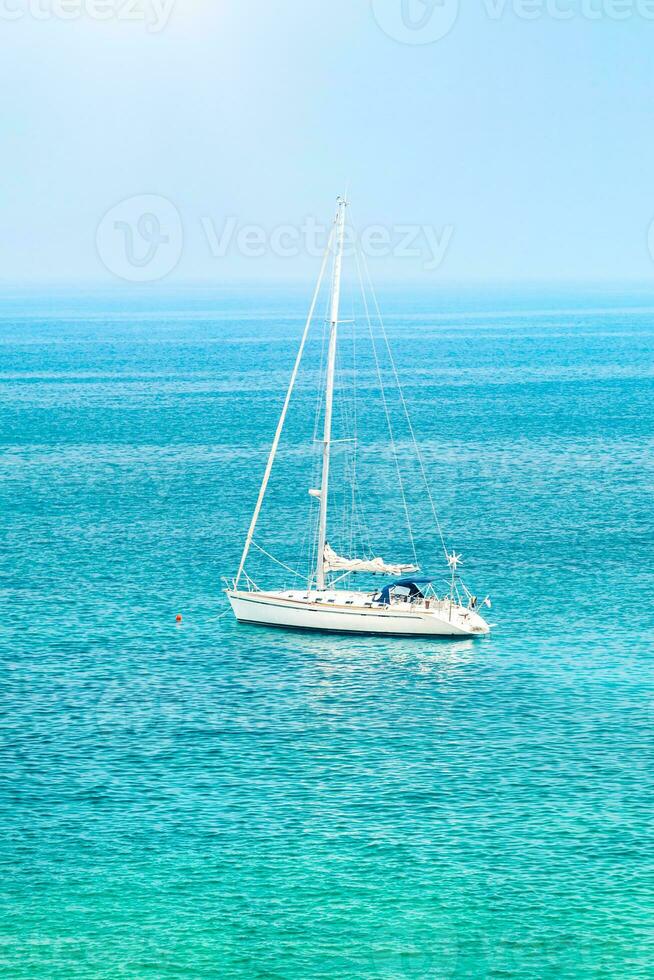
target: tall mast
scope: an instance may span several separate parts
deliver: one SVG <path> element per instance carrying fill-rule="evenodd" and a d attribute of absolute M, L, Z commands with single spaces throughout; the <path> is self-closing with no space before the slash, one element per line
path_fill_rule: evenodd
<path fill-rule="evenodd" d="M 296 358 L 286 396 L 273 441 L 252 519 L 246 539 L 234 585 L 237 589 L 240 581 L 253 539 L 282 433 L 299 369 L 315 310 L 334 239 L 335 228 L 330 235 L 324 254 L 320 272 L 313 296 L 300 345 Z"/>
<path fill-rule="evenodd" d="M 320 511 L 318 531 L 316 582 L 318 590 L 325 589 L 324 554 L 326 539 L 331 439 L 334 381 L 339 311 L 344 233 L 346 200 L 338 197 L 338 209 L 335 221 L 336 237 L 331 296 L 330 331 L 326 383 L 324 422 L 322 475 L 320 494 Z"/>

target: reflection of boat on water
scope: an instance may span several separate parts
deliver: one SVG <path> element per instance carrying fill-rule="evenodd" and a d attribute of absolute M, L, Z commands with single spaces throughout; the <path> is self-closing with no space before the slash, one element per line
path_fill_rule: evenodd
<path fill-rule="evenodd" d="M 438 588 L 438 579 L 420 574 L 401 474 L 397 467 L 398 487 L 408 522 L 414 563 L 390 563 L 370 553 L 361 557 L 342 557 L 330 545 L 327 534 L 330 497 L 330 470 L 333 438 L 332 429 L 346 202 L 339 198 L 338 208 L 286 397 L 275 435 L 236 577 L 226 592 L 238 621 L 283 628 L 357 634 L 374 634 L 392 636 L 432 636 L 471 637 L 489 633 L 490 627 L 481 616 L 477 599 L 465 586 L 457 572 L 462 557 L 446 549 L 425 471 L 401 389 L 400 398 L 419 463 L 434 521 L 443 549 L 448 580 L 445 587 Z M 267 554 L 254 537 L 326 269 L 330 254 L 333 258 L 329 321 L 328 347 L 323 396 L 320 408 L 323 431 L 321 461 L 320 488 L 307 491 L 319 504 L 315 544 L 315 562 L 302 588 L 263 589 L 246 573 L 246 563 L 252 546 Z M 354 574 L 367 576 L 380 575 L 391 580 L 379 590 L 347 588 L 345 582 Z M 372 329 L 371 337 L 393 452 L 393 436 Z M 356 470 L 352 465 L 352 506 L 355 511 L 358 489 L 355 485 Z M 399 379 L 393 362 L 392 366 L 399 389 Z M 390 357 L 390 349 L 384 332 L 384 340 Z"/>

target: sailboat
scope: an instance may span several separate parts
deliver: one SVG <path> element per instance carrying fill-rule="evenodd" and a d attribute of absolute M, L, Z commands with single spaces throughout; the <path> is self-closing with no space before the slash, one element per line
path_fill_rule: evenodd
<path fill-rule="evenodd" d="M 334 446 L 333 428 L 335 377 L 340 319 L 341 286 L 347 201 L 340 198 L 298 351 L 236 575 L 225 590 L 238 622 L 272 627 L 339 633 L 421 637 L 474 637 L 488 634 L 492 628 L 479 613 L 482 606 L 490 607 L 490 598 L 480 600 L 466 588 L 459 573 L 461 555 L 447 549 L 438 519 L 424 465 L 407 410 L 406 416 L 443 552 L 441 578 L 422 573 L 417 561 L 389 562 L 373 554 L 341 556 L 332 546 L 328 535 L 330 511 L 330 471 Z M 322 429 L 319 488 L 306 488 L 319 507 L 313 554 L 316 560 L 303 581 L 295 582 L 291 588 L 263 588 L 245 571 L 252 546 L 268 555 L 255 539 L 257 528 L 322 285 L 330 257 L 332 262 L 330 297 L 325 327 L 328 332 L 324 395 L 319 406 Z M 378 575 L 383 583 L 377 587 L 357 587 L 353 582 L 358 575 L 366 581 Z"/>

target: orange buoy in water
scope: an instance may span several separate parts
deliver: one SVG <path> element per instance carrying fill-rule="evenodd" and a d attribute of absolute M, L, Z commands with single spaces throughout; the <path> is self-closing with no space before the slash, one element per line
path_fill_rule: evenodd
<path fill-rule="evenodd" d="M 176 622 L 179 623 L 183 622 L 182 621 L 182 616 L 181 614 L 177 614 L 176 618 Z"/>

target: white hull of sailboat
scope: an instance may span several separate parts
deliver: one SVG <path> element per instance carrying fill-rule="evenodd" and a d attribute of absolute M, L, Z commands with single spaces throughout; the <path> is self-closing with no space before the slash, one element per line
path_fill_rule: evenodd
<path fill-rule="evenodd" d="M 490 633 L 490 627 L 475 611 L 444 601 L 434 604 L 436 608 L 422 604 L 416 609 L 409 604 L 398 603 L 387 606 L 360 603 L 334 593 L 326 593 L 320 602 L 287 593 L 267 593 L 229 590 L 227 594 L 238 622 L 275 627 L 337 633 L 415 636 L 471 637 Z"/>

